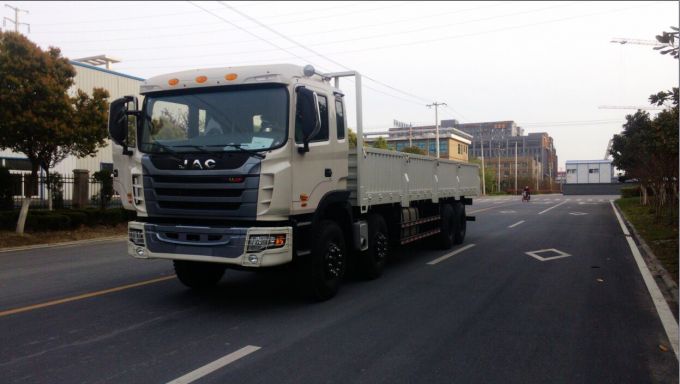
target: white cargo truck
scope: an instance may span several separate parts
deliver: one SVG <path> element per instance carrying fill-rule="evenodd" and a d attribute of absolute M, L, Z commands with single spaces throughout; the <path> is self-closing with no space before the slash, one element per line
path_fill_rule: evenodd
<path fill-rule="evenodd" d="M 477 165 L 363 146 L 361 76 L 358 72 L 319 73 L 313 68 L 285 64 L 192 70 L 153 77 L 141 84 L 142 107 L 132 95 L 111 102 L 108 128 L 114 143 L 114 186 L 125 208 L 136 212 L 137 219 L 129 223 L 128 253 L 137 258 L 173 260 L 178 279 L 191 288 L 206 288 L 218 283 L 226 268 L 257 269 L 295 263 L 310 294 L 321 300 L 336 294 L 350 262 L 367 278 L 375 278 L 382 274 L 391 247 L 427 238 L 445 250 L 463 241 L 466 233 L 466 207 L 480 191 Z M 350 146 L 345 104 L 338 80 L 351 76 L 355 82 L 357 146 Z"/>

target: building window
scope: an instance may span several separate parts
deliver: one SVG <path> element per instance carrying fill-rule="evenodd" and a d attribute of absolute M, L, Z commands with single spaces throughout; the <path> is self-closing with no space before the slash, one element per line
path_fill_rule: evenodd
<path fill-rule="evenodd" d="M 574 174 L 576 173 L 576 169 L 567 169 L 567 174 Z"/>
<path fill-rule="evenodd" d="M 589 169 L 589 173 L 592 174 L 597 174 L 599 173 L 599 169 L 597 168 L 593 169 Z"/>

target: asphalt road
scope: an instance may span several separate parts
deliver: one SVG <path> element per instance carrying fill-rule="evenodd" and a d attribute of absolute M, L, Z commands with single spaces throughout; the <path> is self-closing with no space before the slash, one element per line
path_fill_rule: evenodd
<path fill-rule="evenodd" d="M 128 259 L 123 241 L 5 253 L 0 253 L 0 383 L 166 383 L 184 377 L 180 382 L 225 383 L 678 383 L 678 362 L 607 196 L 535 196 L 529 204 L 514 198 L 484 198 L 468 209 L 478 220 L 469 224 L 466 242 L 450 251 L 434 250 L 425 242 L 396 251 L 383 277 L 374 281 L 348 281 L 334 300 L 313 304 L 296 293 L 289 274 L 228 271 L 217 289 L 206 294 L 191 292 L 172 277 L 171 262 Z M 531 256 L 525 252 L 556 249 Z"/>

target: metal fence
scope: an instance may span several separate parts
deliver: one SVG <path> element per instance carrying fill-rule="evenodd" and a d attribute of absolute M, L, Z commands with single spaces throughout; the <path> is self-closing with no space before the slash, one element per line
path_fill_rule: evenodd
<path fill-rule="evenodd" d="M 72 208 L 75 179 L 73 175 L 51 174 L 52 194 L 53 208 Z M 31 208 L 48 208 L 48 185 L 46 176 L 42 175 L 37 177 L 37 183 L 33 183 L 33 187 L 31 193 Z M 13 173 L 11 177 L 12 188 L 15 208 L 20 208 L 24 196 L 29 189 L 30 173 Z M 102 187 L 102 183 L 91 176 L 88 179 L 88 186 L 87 190 L 88 196 L 88 207 L 101 207 L 100 195 Z M 110 201 L 106 204 L 106 208 L 110 208 L 121 207 L 120 197 L 114 192 Z"/>

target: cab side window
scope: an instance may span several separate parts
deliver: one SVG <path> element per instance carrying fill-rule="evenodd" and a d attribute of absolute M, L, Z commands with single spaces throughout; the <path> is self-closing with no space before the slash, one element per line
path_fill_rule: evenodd
<path fill-rule="evenodd" d="M 345 139 L 345 128 L 344 107 L 341 99 L 335 99 L 336 114 L 337 136 L 338 139 Z"/>
<path fill-rule="evenodd" d="M 321 124 L 319 132 L 309 140 L 311 142 L 328 141 L 329 137 L 329 119 L 328 100 L 326 96 L 321 95 L 317 95 L 318 97 L 319 108 L 321 120 Z M 295 129 L 295 139 L 296 143 L 302 143 L 302 123 L 299 116 L 299 113 L 296 113 Z"/>

